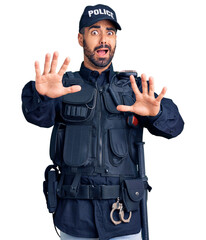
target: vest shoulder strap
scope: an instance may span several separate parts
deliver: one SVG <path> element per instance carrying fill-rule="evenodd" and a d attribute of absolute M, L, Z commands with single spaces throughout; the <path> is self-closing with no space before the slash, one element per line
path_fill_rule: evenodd
<path fill-rule="evenodd" d="M 64 87 L 68 87 L 72 85 L 81 85 L 85 82 L 84 81 L 79 73 L 80 72 L 73 72 L 69 71 L 64 74 L 62 82 Z"/>

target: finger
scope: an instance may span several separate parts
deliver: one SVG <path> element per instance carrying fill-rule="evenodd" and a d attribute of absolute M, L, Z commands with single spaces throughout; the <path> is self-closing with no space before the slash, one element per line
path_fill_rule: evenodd
<path fill-rule="evenodd" d="M 137 86 L 136 81 L 133 75 L 131 75 L 130 78 L 131 85 L 133 90 L 135 94 L 135 95 L 139 95 L 140 93 L 140 92 Z"/>
<path fill-rule="evenodd" d="M 141 75 L 142 87 L 143 94 L 148 94 L 148 87 L 147 83 L 146 76 L 147 75 L 143 74 Z"/>
<path fill-rule="evenodd" d="M 35 61 L 35 67 L 36 79 L 38 82 L 39 78 L 40 80 L 41 74 L 39 63 L 38 61 Z"/>
<path fill-rule="evenodd" d="M 55 73 L 56 71 L 58 60 L 58 56 L 59 56 L 58 52 L 54 52 L 52 60 L 51 65 L 50 73 Z"/>
<path fill-rule="evenodd" d="M 154 79 L 155 78 L 151 77 L 149 79 L 149 94 L 150 96 L 154 96 Z"/>
<path fill-rule="evenodd" d="M 162 99 L 166 93 L 167 89 L 168 88 L 164 87 L 161 92 L 156 99 L 158 102 L 161 102 Z"/>
<path fill-rule="evenodd" d="M 125 112 L 132 112 L 133 109 L 132 106 L 120 105 L 118 105 L 117 108 L 118 111 Z"/>
<path fill-rule="evenodd" d="M 80 91 L 81 90 L 81 86 L 79 85 L 74 85 L 70 87 L 64 87 L 63 90 L 63 95 L 70 93 L 74 93 Z"/>
<path fill-rule="evenodd" d="M 68 56 L 65 60 L 58 73 L 60 76 L 63 76 L 64 72 L 65 73 L 70 62 L 70 58 Z"/>
<path fill-rule="evenodd" d="M 48 52 L 45 57 L 44 71 L 43 74 L 48 74 L 50 66 L 50 60 L 51 56 Z"/>

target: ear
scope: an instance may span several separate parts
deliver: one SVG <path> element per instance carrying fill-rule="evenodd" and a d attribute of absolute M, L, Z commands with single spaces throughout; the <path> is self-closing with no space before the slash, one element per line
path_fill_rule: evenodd
<path fill-rule="evenodd" d="M 81 47 L 83 47 L 83 34 L 79 33 L 78 34 L 78 41 Z"/>

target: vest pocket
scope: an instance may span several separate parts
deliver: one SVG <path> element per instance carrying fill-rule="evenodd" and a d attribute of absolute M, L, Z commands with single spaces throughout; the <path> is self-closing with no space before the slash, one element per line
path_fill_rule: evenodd
<path fill-rule="evenodd" d="M 50 144 L 50 157 L 53 161 L 55 165 L 56 164 L 60 166 L 62 166 L 63 154 L 63 150 L 65 134 L 65 130 L 66 126 L 65 125 L 60 123 L 56 123 L 54 127 L 53 128 Z"/>
<path fill-rule="evenodd" d="M 124 180 L 123 184 L 122 185 L 122 193 L 124 206 L 127 212 L 134 211 L 139 209 L 139 204 L 143 197 L 146 189 L 145 188 L 144 182 L 140 179 L 131 179 L 129 180 Z"/>
<path fill-rule="evenodd" d="M 65 139 L 64 146 L 63 157 L 65 164 L 71 167 L 79 167 L 88 165 L 91 161 L 90 155 L 91 151 L 92 126 L 78 125 L 68 125 L 66 126 Z"/>
<path fill-rule="evenodd" d="M 96 89 L 86 84 L 82 86 L 82 90 L 80 92 L 68 94 L 63 96 L 62 101 L 61 115 L 64 120 L 68 122 L 81 122 L 86 121 L 92 119 L 93 115 L 94 115 L 94 111 L 96 104 L 96 97 L 97 93 Z"/>
<path fill-rule="evenodd" d="M 124 129 L 109 129 L 109 143 L 110 149 L 109 158 L 112 165 L 117 166 L 121 164 L 123 160 L 128 154 L 128 146 L 127 141 L 126 130 Z"/>

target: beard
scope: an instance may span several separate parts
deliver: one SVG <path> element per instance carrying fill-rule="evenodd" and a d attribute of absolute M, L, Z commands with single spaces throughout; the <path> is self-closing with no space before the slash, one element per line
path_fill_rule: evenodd
<path fill-rule="evenodd" d="M 83 42 L 84 54 L 92 64 L 98 68 L 104 68 L 110 64 L 113 58 L 115 52 L 116 46 L 116 44 L 113 49 L 108 45 L 101 45 L 97 47 L 92 51 L 88 46 L 85 39 L 83 39 Z M 95 51 L 101 48 L 107 48 L 109 52 L 109 57 L 103 57 L 95 58 Z"/>

